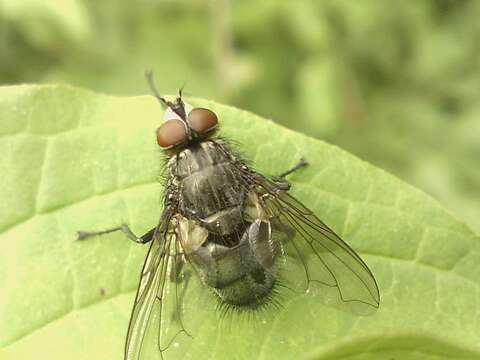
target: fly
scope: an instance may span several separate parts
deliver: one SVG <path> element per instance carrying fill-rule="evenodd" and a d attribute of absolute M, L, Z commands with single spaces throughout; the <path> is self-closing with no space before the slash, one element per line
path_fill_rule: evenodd
<path fill-rule="evenodd" d="M 290 185 L 284 177 L 307 164 L 303 161 L 277 178 L 267 178 L 247 165 L 225 140 L 216 136 L 218 129 L 218 116 L 207 108 L 192 108 L 183 102 L 181 91 L 175 101 L 169 101 L 159 95 L 154 84 L 152 74 L 148 72 L 147 79 L 154 95 L 165 109 L 165 121 L 156 131 L 157 143 L 167 156 L 164 208 L 158 225 L 139 238 L 126 225 L 99 232 L 79 232 L 79 239 L 119 231 L 138 243 L 151 243 L 143 268 L 128 329 L 124 354 L 124 360 L 138 360 L 150 358 L 152 351 L 162 354 L 180 332 L 185 332 L 182 303 L 184 292 L 191 276 L 198 276 L 204 286 L 212 290 L 221 302 L 239 308 L 256 308 L 267 303 L 280 278 L 283 282 L 282 269 L 292 263 L 300 264 L 305 275 L 303 283 L 308 287 L 314 283 L 337 289 L 336 293 L 341 302 L 362 304 L 375 310 L 380 304 L 380 295 L 373 274 L 357 253 L 311 211 L 288 193 Z"/>

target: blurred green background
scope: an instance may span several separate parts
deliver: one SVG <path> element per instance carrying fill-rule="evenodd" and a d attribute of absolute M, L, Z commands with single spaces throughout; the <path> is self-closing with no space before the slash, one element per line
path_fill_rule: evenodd
<path fill-rule="evenodd" d="M 144 0 L 137 1 L 99 0 L 0 0 L 0 84 L 35 83 L 68 83 L 111 94 L 134 95 L 149 93 L 143 75 L 145 69 L 154 69 L 160 91 L 173 94 L 183 84 L 187 95 L 212 99 L 253 111 L 293 129 L 338 145 L 433 195 L 476 230 L 480 228 L 480 0 L 420 0 L 412 1 L 374 0 L 352 1 L 348 0 L 300 1 L 262 0 L 214 1 Z"/>

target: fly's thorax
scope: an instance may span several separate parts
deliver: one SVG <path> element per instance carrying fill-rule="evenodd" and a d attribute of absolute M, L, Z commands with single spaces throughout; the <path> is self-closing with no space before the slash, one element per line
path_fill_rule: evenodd
<path fill-rule="evenodd" d="M 202 170 L 207 167 L 222 163 L 231 160 L 231 156 L 229 156 L 227 147 L 226 149 L 223 140 L 209 140 L 200 142 L 184 149 L 174 156 L 170 158 L 167 165 L 171 174 L 179 180 L 181 180 L 193 174 Z"/>
<path fill-rule="evenodd" d="M 246 195 L 246 187 L 240 170 L 232 160 L 232 156 L 222 142 L 208 140 L 185 149 L 169 160 L 168 166 L 175 183 L 178 188 L 179 198 L 179 211 L 183 216 L 197 220 L 209 231 L 221 235 L 227 235 L 238 228 L 243 222 L 243 212 Z"/>

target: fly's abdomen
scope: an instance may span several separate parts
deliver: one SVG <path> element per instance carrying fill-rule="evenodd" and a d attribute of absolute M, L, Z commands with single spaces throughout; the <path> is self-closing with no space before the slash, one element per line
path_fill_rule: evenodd
<path fill-rule="evenodd" d="M 224 302 L 235 305 L 245 305 L 256 306 L 264 302 L 275 284 L 277 275 L 276 258 L 282 252 L 277 242 L 271 240 L 271 227 L 269 222 L 256 220 L 244 228 L 236 245 L 232 246 L 227 245 L 228 241 L 223 244 L 215 240 L 210 233 L 206 242 L 192 250 L 188 255 L 200 276 L 203 283 L 213 289 Z"/>
<path fill-rule="evenodd" d="M 271 291 L 275 283 L 277 270 L 275 265 L 266 266 L 260 262 L 253 249 L 247 241 L 242 241 L 236 248 L 229 248 L 225 246 L 212 243 L 204 247 L 199 248 L 191 257 L 204 283 L 208 286 L 212 288 L 215 292 L 224 302 L 235 305 L 250 305 L 254 306 L 260 304 L 263 300 Z"/>

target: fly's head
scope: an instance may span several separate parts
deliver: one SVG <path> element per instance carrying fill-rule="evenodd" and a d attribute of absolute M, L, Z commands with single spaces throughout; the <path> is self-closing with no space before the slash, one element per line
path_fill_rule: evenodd
<path fill-rule="evenodd" d="M 164 119 L 165 121 L 156 131 L 158 145 L 163 149 L 168 156 L 172 156 L 192 145 L 207 140 L 216 132 L 218 123 L 218 116 L 212 111 L 205 108 L 193 108 L 189 105 L 184 103 L 181 89 L 175 101 L 169 101 L 159 95 L 154 84 L 152 73 L 146 73 L 147 80 L 155 97 L 156 97 L 165 109 Z"/>

